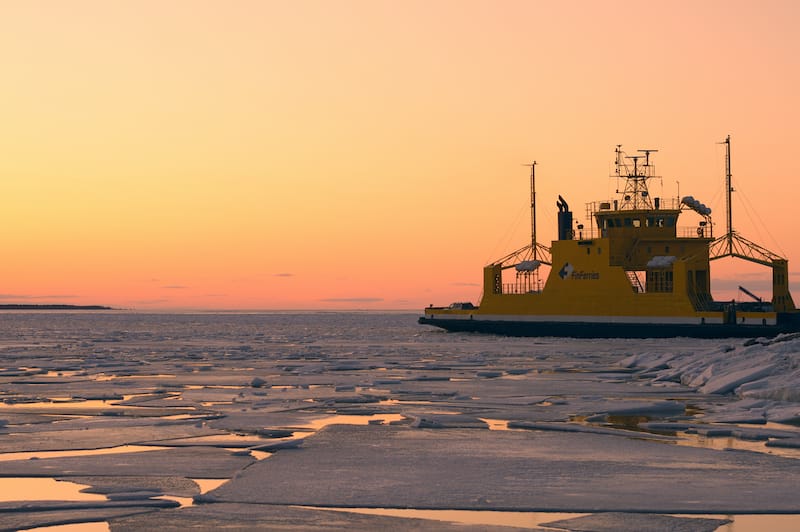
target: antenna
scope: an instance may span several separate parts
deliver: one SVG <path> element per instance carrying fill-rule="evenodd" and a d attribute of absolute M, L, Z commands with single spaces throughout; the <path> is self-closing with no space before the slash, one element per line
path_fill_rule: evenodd
<path fill-rule="evenodd" d="M 531 167 L 531 242 L 531 248 L 533 252 L 533 257 L 535 261 L 537 258 L 537 241 L 536 218 L 536 203 L 535 180 L 535 167 L 537 163 L 534 159 L 533 163 L 524 165 Z"/>
<path fill-rule="evenodd" d="M 649 158 L 650 153 L 658 152 L 658 150 L 654 149 L 640 149 L 636 151 L 640 152 L 645 153 L 645 162 L 644 167 L 650 167 Z"/>
<path fill-rule="evenodd" d="M 628 155 L 621 150 L 621 146 L 617 145 L 615 152 L 616 156 L 616 167 L 617 179 L 621 178 L 625 179 L 621 208 L 635 210 L 656 208 L 649 194 L 647 181 L 655 176 L 655 166 L 650 159 L 651 154 L 658 153 L 658 149 L 639 149 L 637 155 Z M 616 193 L 620 193 L 619 184 Z"/>
<path fill-rule="evenodd" d="M 724 141 L 719 144 L 725 144 L 726 150 L 725 162 L 726 172 L 726 181 L 725 185 L 726 189 L 726 234 L 725 238 L 727 242 L 727 253 L 732 253 L 733 243 L 732 245 L 734 231 L 732 225 L 732 193 L 734 190 L 731 183 L 731 150 L 730 135 L 728 135 Z"/>

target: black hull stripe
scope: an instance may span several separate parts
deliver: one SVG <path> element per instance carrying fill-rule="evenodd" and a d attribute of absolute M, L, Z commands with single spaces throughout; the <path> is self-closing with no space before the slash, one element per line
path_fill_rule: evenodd
<path fill-rule="evenodd" d="M 781 333 L 800 332 L 800 324 L 794 322 L 771 325 L 700 324 L 660 324 L 560 322 L 532 322 L 510 321 L 468 320 L 451 320 L 439 318 L 431 319 L 421 316 L 418 321 L 422 324 L 430 325 L 454 332 L 473 332 L 497 334 L 509 336 L 593 338 L 662 338 L 681 337 L 704 338 L 736 338 L 770 337 Z"/>

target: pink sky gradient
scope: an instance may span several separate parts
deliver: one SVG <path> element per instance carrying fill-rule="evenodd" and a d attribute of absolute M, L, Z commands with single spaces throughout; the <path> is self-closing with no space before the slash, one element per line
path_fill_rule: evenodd
<path fill-rule="evenodd" d="M 733 143 L 734 225 L 743 235 L 789 258 L 791 272 L 800 272 L 800 244 L 792 218 L 798 203 L 800 94 L 800 4 L 792 1 L 625 2 L 463 1 L 52 1 L 7 1 L 0 4 L 0 117 L 0 173 L 4 187 L 0 302 L 97 303 L 139 309 L 216 308 L 267 309 L 334 308 L 412 309 L 480 297 L 481 266 L 528 242 L 528 162 L 537 159 L 540 240 L 555 239 L 555 200 L 561 193 L 582 219 L 586 202 L 610 198 L 616 183 L 608 178 L 615 146 L 659 149 L 657 194 L 672 196 L 692 194 L 714 208 L 717 233 L 724 231 L 724 149 L 717 143 L 730 133 Z M 723 265 L 715 291 L 746 277 L 757 288 L 771 273 Z"/>

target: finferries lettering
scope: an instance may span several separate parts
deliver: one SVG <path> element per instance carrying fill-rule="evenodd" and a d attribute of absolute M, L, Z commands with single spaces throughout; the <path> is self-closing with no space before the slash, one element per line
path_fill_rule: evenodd
<path fill-rule="evenodd" d="M 569 278 L 575 280 L 599 280 L 600 276 L 599 272 L 595 272 L 575 271 L 575 269 L 568 261 L 559 271 L 558 273 L 562 280 Z"/>

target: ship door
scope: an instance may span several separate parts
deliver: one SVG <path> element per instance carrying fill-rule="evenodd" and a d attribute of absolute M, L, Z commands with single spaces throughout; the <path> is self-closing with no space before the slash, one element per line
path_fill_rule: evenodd
<path fill-rule="evenodd" d="M 734 302 L 732 302 L 725 306 L 724 317 L 724 324 L 736 324 L 736 307 Z"/>

